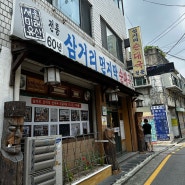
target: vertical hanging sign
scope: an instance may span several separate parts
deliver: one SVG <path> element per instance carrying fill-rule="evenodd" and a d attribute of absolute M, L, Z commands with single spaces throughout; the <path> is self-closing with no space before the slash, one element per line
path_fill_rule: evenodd
<path fill-rule="evenodd" d="M 131 51 L 132 60 L 133 68 L 133 76 L 136 77 L 141 77 L 146 75 L 146 70 L 144 60 L 142 46 L 141 42 L 141 38 L 140 27 L 136 27 L 129 29 L 129 36 Z"/>

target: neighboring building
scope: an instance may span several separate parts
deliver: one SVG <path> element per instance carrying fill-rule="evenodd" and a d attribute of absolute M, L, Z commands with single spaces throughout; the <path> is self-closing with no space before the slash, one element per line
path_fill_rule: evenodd
<path fill-rule="evenodd" d="M 111 127 L 115 129 L 117 154 L 126 151 L 137 151 L 137 145 L 133 105 L 132 98 L 138 95 L 134 88 L 133 79 L 131 73 L 126 70 L 126 50 L 124 44 L 124 39 L 126 39 L 126 32 L 123 8 L 123 2 L 110 0 L 66 0 L 39 0 L 35 1 L 25 0 L 2 0 L 0 4 L 0 20 L 1 24 L 0 33 L 0 82 L 1 88 L 0 95 L 0 121 L 3 123 L 4 102 L 9 101 L 26 101 L 24 132 L 24 136 L 58 135 L 62 135 L 65 143 L 65 138 L 76 136 L 81 139 L 84 135 L 92 139 L 103 139 L 103 132 L 106 127 Z M 3 124 L 0 124 L 0 139 L 2 135 Z M 53 74 L 47 78 L 47 72 Z M 119 96 L 114 97 L 115 93 Z"/>
<path fill-rule="evenodd" d="M 172 141 L 174 137 L 178 137 L 185 132 L 185 98 L 184 94 L 185 88 L 185 83 L 184 79 L 181 74 L 179 74 L 177 70 L 173 70 L 173 71 L 161 74 L 155 75 L 153 74 L 150 76 L 148 72 L 148 76 L 140 78 L 134 78 L 135 86 L 136 90 L 143 94 L 138 97 L 136 101 L 137 107 L 137 112 L 143 112 L 144 117 L 148 117 L 151 121 L 154 121 L 155 125 L 155 132 L 152 134 L 156 135 L 155 139 L 160 140 L 166 140 L 171 139 Z M 168 60 L 164 57 L 159 49 L 154 47 L 155 48 L 149 48 L 145 53 L 145 57 L 146 67 L 165 66 L 169 66 L 171 65 Z M 164 71 L 167 69 L 161 69 Z"/>

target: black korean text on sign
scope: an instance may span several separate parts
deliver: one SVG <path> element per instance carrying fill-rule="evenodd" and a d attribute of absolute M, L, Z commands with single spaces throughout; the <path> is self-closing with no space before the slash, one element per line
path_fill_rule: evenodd
<path fill-rule="evenodd" d="M 21 6 L 21 11 L 23 23 L 25 37 L 30 39 L 34 39 L 38 40 L 45 41 L 43 26 L 42 24 L 40 11 L 39 10 L 32 7 L 28 7 L 24 5 Z"/>

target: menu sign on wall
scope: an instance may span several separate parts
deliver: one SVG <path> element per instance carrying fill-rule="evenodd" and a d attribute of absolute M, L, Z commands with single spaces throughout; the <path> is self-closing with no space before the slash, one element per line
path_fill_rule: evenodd
<path fill-rule="evenodd" d="M 31 136 L 54 135 L 62 135 L 62 137 L 71 136 L 76 136 L 84 134 L 88 134 L 90 130 L 89 121 L 89 109 L 88 104 L 81 103 L 77 102 L 70 102 L 58 100 L 41 98 L 34 97 L 20 96 L 20 100 L 24 101 L 26 102 L 26 106 L 24 124 L 24 136 L 26 137 Z"/>
<path fill-rule="evenodd" d="M 48 86 L 43 83 L 45 82 L 41 79 L 39 79 L 33 78 L 28 76 L 26 80 L 26 85 L 27 83 L 26 88 L 27 91 L 42 93 L 47 93 L 48 91 Z"/>

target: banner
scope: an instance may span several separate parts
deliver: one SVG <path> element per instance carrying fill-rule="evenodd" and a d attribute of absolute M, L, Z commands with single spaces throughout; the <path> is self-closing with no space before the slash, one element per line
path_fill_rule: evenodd
<path fill-rule="evenodd" d="M 129 36 L 131 52 L 132 60 L 133 72 L 133 76 L 136 77 L 141 77 L 146 75 L 146 71 L 144 59 L 143 55 L 143 51 L 141 42 L 141 38 L 140 27 L 135 27 L 130 29 L 129 30 Z"/>

